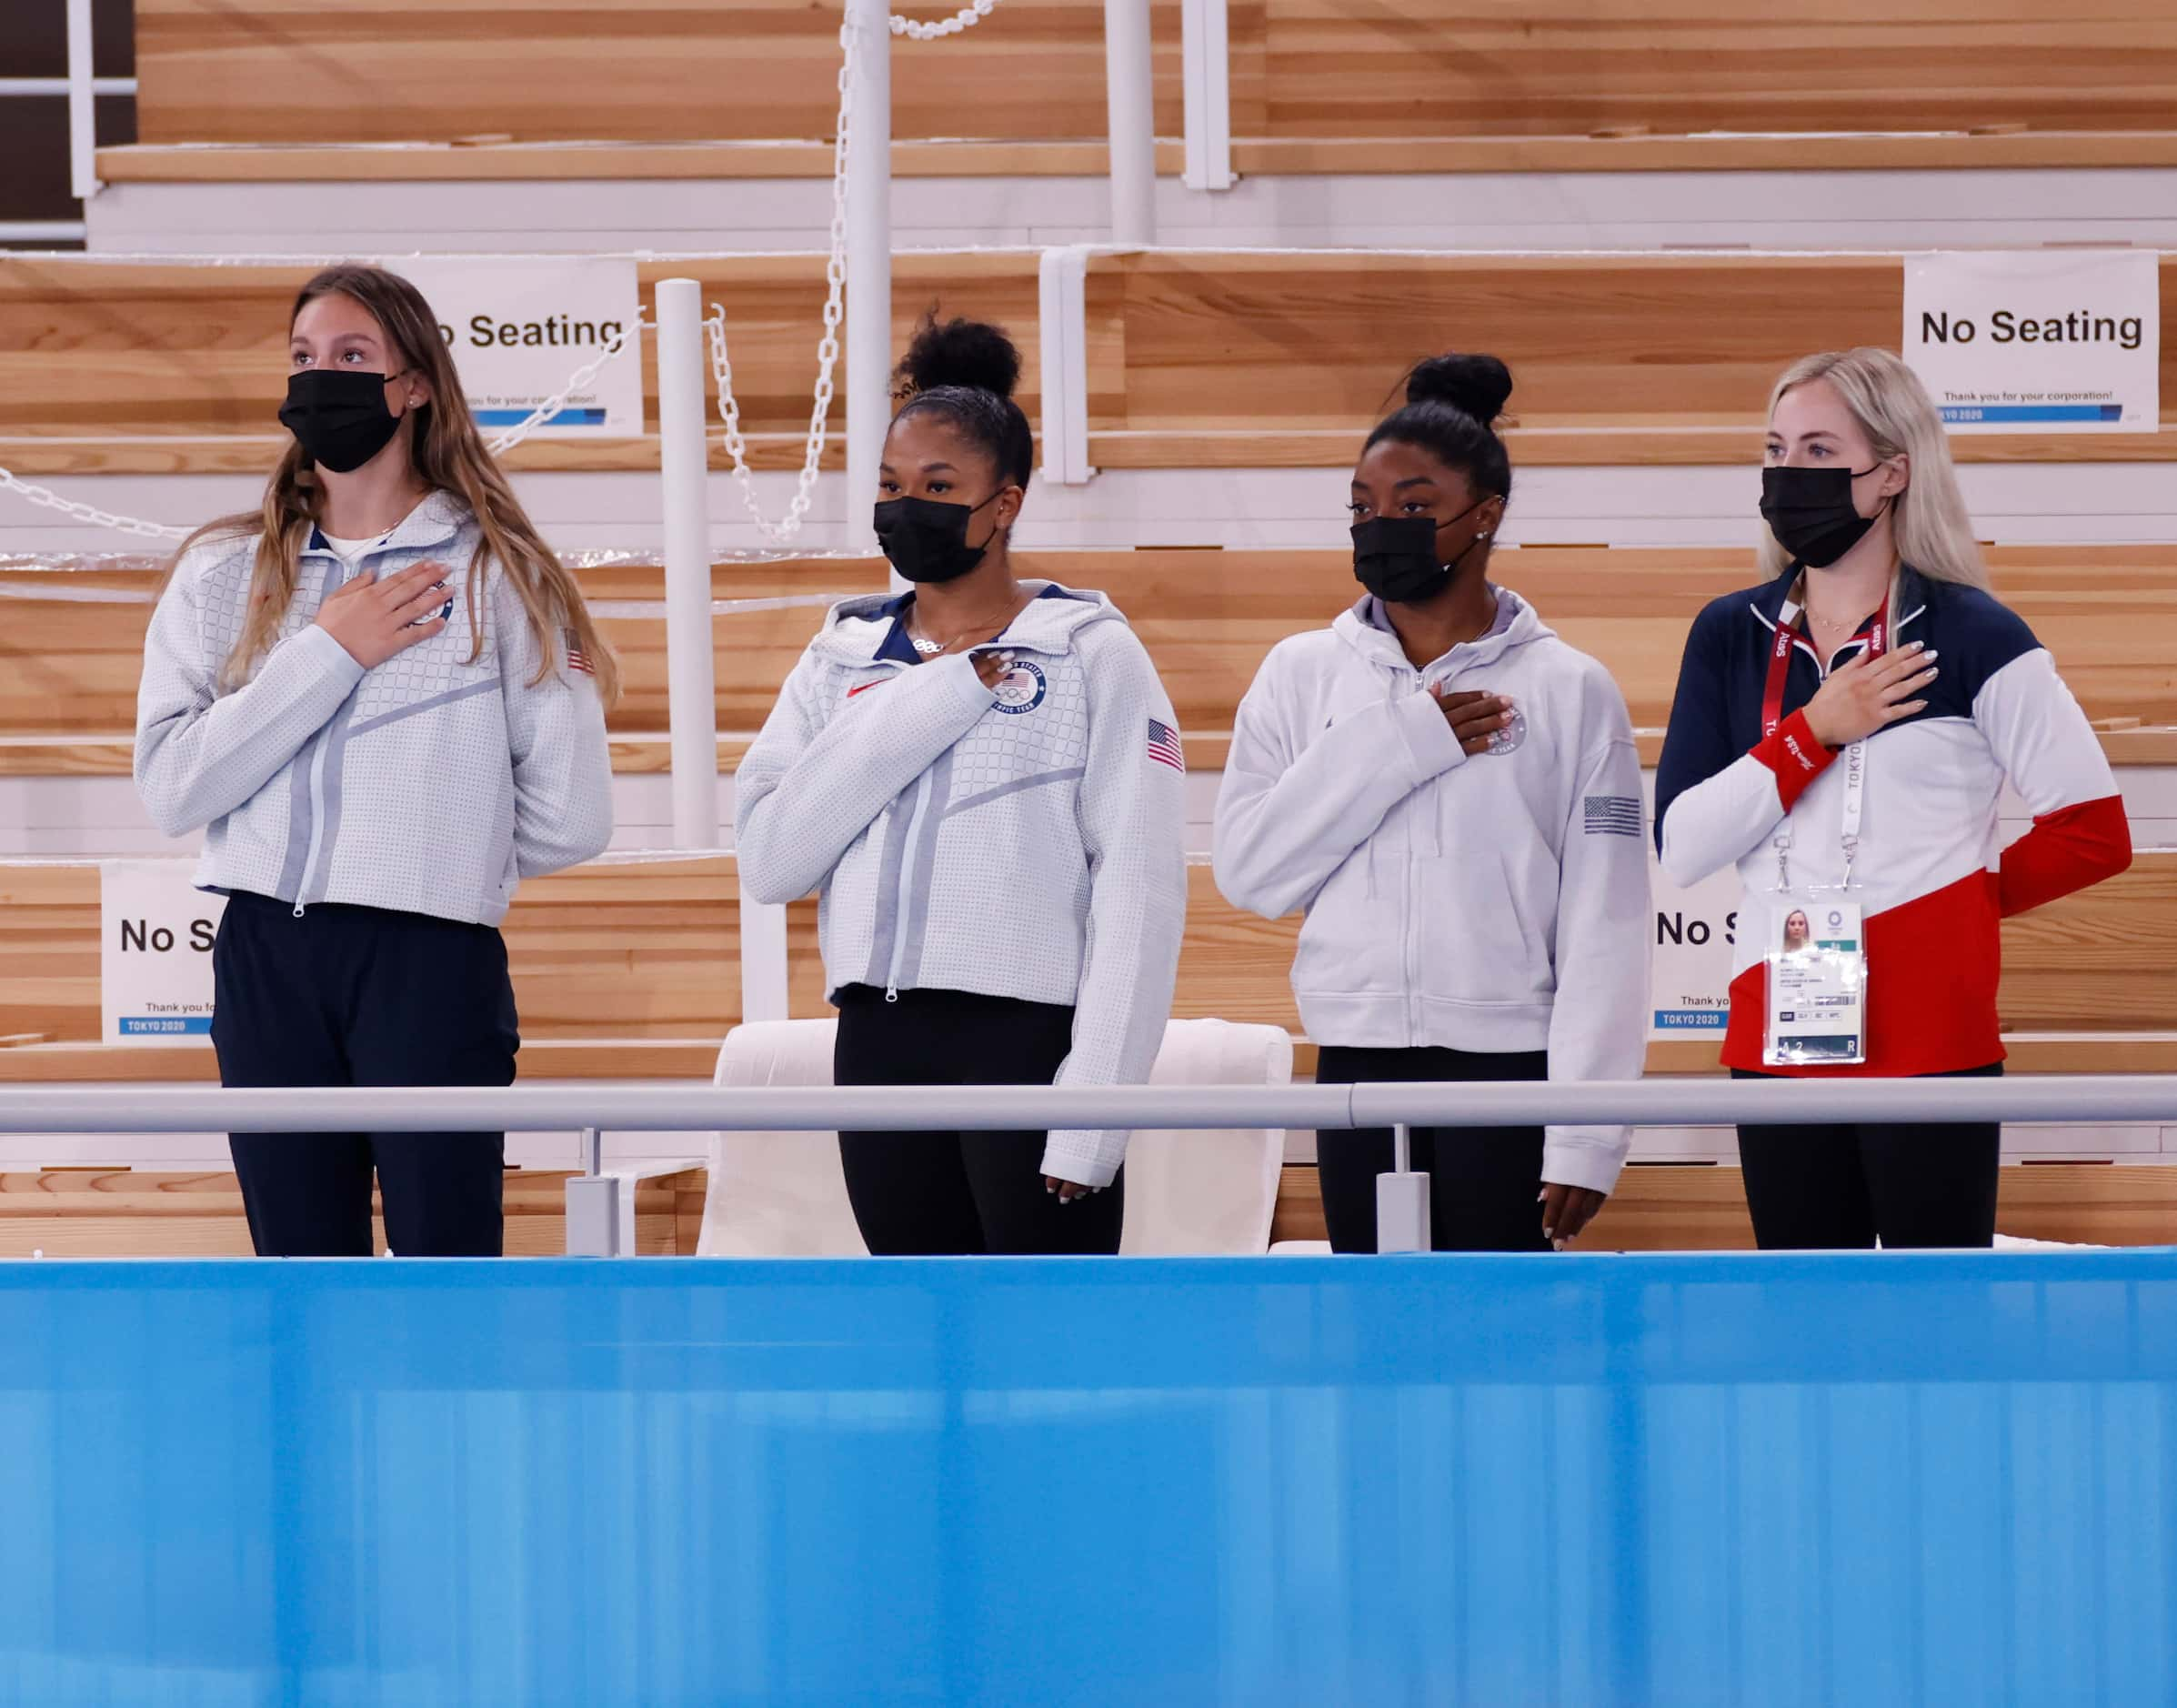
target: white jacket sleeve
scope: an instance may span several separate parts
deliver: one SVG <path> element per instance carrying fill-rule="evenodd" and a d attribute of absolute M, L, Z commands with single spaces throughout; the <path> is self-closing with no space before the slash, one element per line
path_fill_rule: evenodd
<path fill-rule="evenodd" d="M 149 625 L 138 701 L 134 770 L 137 790 L 152 819 L 165 835 L 176 837 L 204 827 L 243 806 L 276 775 L 337 711 L 364 676 L 364 669 L 330 634 L 314 625 L 274 646 L 246 685 L 222 697 L 216 682 L 226 658 L 204 631 L 199 572 L 186 560 L 171 578 Z"/>
<path fill-rule="evenodd" d="M 1299 703 L 1292 679 L 1274 653 L 1259 673 L 1236 716 L 1234 737 L 1216 809 L 1212 859 L 1219 889 L 1232 904 L 1273 919 L 1309 902 L 1341 864 L 1376 832 L 1392 808 L 1420 786 L 1461 764 L 1466 758 L 1433 694 L 1420 690 L 1345 717 L 1301 748 L 1293 735 L 1316 711 Z"/>
<path fill-rule="evenodd" d="M 741 879 L 751 895 L 768 905 L 795 901 L 818 889 L 853 842 L 887 806 L 988 712 L 995 699 L 968 654 L 906 668 L 830 708 L 823 704 L 818 688 L 828 672 L 806 651 L 736 775 L 735 825 Z"/>
<path fill-rule="evenodd" d="M 1089 728 L 1088 754 L 1077 809 L 1089 868 L 1090 897 L 1070 1052 L 1055 1078 L 1060 1087 L 1144 1083 L 1155 1065 L 1169 1019 L 1186 917 L 1185 774 L 1150 754 L 1151 719 L 1177 731 L 1173 710 L 1146 651 L 1129 629 L 1099 624 L 1087 668 Z M 1124 1131 L 1055 1130 L 1048 1135 L 1044 1172 L 1088 1186 L 1109 1186 L 1123 1160 L 1128 1136 Z"/>
<path fill-rule="evenodd" d="M 1560 868 L 1555 964 L 1556 992 L 1549 1033 L 1550 1072 L 1552 1082 L 1638 1080 L 1643 1075 L 1650 1000 L 1650 950 L 1655 928 L 1646 842 L 1641 829 L 1641 777 L 1639 757 L 1622 699 L 1610 688 L 1611 729 L 1583 770 L 1565 825 Z M 1543 1181 L 1610 1192 L 1619 1177 L 1630 1140 L 1628 1127 L 1558 1125 L 1545 1129 Z"/>
<path fill-rule="evenodd" d="M 518 876 L 525 879 L 554 872 L 597 857 L 609 846 L 614 829 L 611 760 L 602 703 L 594 676 L 567 662 L 568 639 L 556 633 L 551 664 L 538 680 L 541 659 L 538 639 L 518 596 L 502 573 L 492 573 L 493 624 L 502 649 L 502 680 L 515 792 L 514 845 Z"/>

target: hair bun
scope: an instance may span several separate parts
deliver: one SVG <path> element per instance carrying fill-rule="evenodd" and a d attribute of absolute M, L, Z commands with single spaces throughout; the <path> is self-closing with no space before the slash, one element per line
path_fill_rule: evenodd
<path fill-rule="evenodd" d="M 1011 399 L 1021 374 L 1021 354 L 1003 330 L 987 323 L 958 317 L 940 325 L 932 314 L 917 332 L 899 367 L 900 376 L 918 392 L 942 387 L 969 387 Z"/>
<path fill-rule="evenodd" d="M 1426 359 L 1418 365 L 1408 378 L 1406 396 L 1409 403 L 1440 402 L 1453 406 L 1486 427 L 1500 418 L 1514 388 L 1511 374 L 1504 362 L 1491 355 L 1450 353 Z"/>

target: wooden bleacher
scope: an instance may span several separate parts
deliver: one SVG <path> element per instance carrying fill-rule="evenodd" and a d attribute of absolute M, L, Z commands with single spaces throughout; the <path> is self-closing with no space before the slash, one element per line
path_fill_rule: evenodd
<path fill-rule="evenodd" d="M 524 1022 L 523 1078 L 707 1078 L 722 1034 L 737 1020 L 737 889 L 730 859 L 709 857 L 590 867 L 526 886 L 505 928 Z M 2017 1071 L 2169 1071 L 2177 1057 L 2177 852 L 2147 853 L 2124 878 L 2005 925 L 2002 1012 Z M 97 871 L 90 865 L 0 865 L 0 953 L 14 974 L 0 995 L 0 1030 L 53 1040 L 0 1050 L 0 1084 L 212 1079 L 211 1051 L 98 1046 Z M 248 1249 L 231 1176 L 221 1172 L 75 1168 L 0 1174 L 0 1255 L 241 1254 Z M 2165 1242 L 2177 1236 L 2177 1168 L 2083 1166 L 2006 1169 L 2001 1226 L 2013 1235 L 2115 1242 Z M 1206 868 L 1195 867 L 1176 1012 L 1297 1026 L 1285 980 L 1297 923 L 1239 915 L 1219 897 Z M 1629 1170 L 1594 1249 L 1730 1249 L 1751 1243 L 1736 1169 L 1644 1164 Z M 693 1252 L 704 1185 L 701 1170 L 687 1170 L 638 1188 L 638 1248 L 647 1252 Z M 509 1177 L 509 1251 L 561 1250 L 559 1175 L 527 1171 Z M 789 916 L 793 1012 L 806 1018 L 823 1013 L 811 906 L 798 904 Z M 1276 1238 L 1321 1238 L 1320 1202 L 1312 1168 L 1286 1170 Z M 1679 1040 L 1651 1047 L 1650 1072 L 1714 1071 L 1715 1043 Z"/>
<path fill-rule="evenodd" d="M 657 857 L 639 864 L 600 863 L 524 886 L 505 928 L 521 1008 L 526 1076 L 609 1077 L 613 1045 L 636 1045 L 620 1073 L 654 1073 L 670 1044 L 675 1073 L 707 1072 L 718 1041 L 739 1019 L 737 888 L 731 857 Z M 2177 1051 L 2142 1041 L 2177 1033 L 2177 850 L 2145 851 L 2124 876 L 2005 924 L 1999 1010 L 2006 1033 L 2027 1035 L 2030 1070 L 2093 1070 L 2107 1060 L 2105 1040 Z M 0 951 L 12 973 L 0 990 L 0 1036 L 31 1040 L 0 1051 L 0 1082 L 79 1077 L 207 1077 L 208 1051 L 99 1045 L 98 872 L 92 863 L 17 862 L 0 865 Z M 1299 1028 L 1287 980 L 1299 920 L 1264 921 L 1224 901 L 1206 864 L 1191 866 L 1189 917 L 1174 1013 Z M 791 1011 L 798 1018 L 825 1014 L 811 901 L 789 910 Z M 1652 1047 L 1652 1071 L 1713 1071 L 1717 1041 L 1680 1039 Z"/>
<path fill-rule="evenodd" d="M 1545 16 L 1514 0 L 1394 0 L 1364 15 L 1319 0 L 1233 5 L 1228 21 L 1234 165 L 1243 173 L 2170 165 L 2177 156 L 2167 93 L 2177 78 L 2177 18 L 2154 0 L 2104 0 L 2059 16 L 2019 0 L 1962 11 L 1931 0 L 1851 0 L 1822 14 L 1820 51 L 1811 51 L 1803 21 L 1705 4 L 1659 14 L 1626 1 Z M 325 9 L 289 0 L 137 0 L 140 146 L 100 151 L 101 176 L 115 182 L 194 178 L 818 176 L 828 173 L 838 10 L 762 2 L 597 13 L 521 0 L 461 0 L 423 11 L 383 0 Z M 894 64 L 896 172 L 996 176 L 1099 172 L 1106 119 L 1100 9 L 1076 0 L 1007 0 L 1001 16 L 940 44 L 898 43 Z M 1179 6 L 1157 0 L 1157 133 L 1180 135 Z M 357 141 L 420 145 L 396 154 L 340 147 Z M 297 65 L 336 65 L 339 75 L 296 74 Z M 538 147 L 572 138 L 613 146 Z"/>
<path fill-rule="evenodd" d="M 1279 638 L 1323 624 L 1357 596 L 1348 556 L 1333 550 L 1215 548 L 1023 552 L 1024 571 L 1109 592 L 1140 631 L 1173 696 L 1196 769 L 1219 769 L 1236 708 L 1262 658 Z M 1998 547 L 1989 554 L 1999 590 L 2051 648 L 2116 763 L 2177 763 L 2177 673 L 2166 638 L 2177 627 L 2177 546 Z M 1756 578 L 1750 549 L 1541 547 L 1499 551 L 1494 573 L 1530 598 L 1567 640 L 1605 661 L 1623 688 L 1650 763 L 1671 702 L 1686 628 L 1703 603 Z M 0 636 L 0 775 L 125 773 L 147 606 L 9 600 Z M 729 614 L 716 619 L 718 718 L 728 768 L 762 721 L 795 658 L 822 620 L 819 608 Z M 656 616 L 604 620 L 627 667 L 627 696 L 612 718 L 619 769 L 653 771 L 666 763 L 665 636 L 661 605 Z M 715 566 L 715 598 L 760 599 L 797 593 L 862 594 L 885 587 L 882 561 L 870 558 Z M 662 571 L 625 564 L 584 571 L 587 594 L 598 601 L 662 601 Z M 152 592 L 159 572 L 149 568 L 68 574 L 66 584 Z M 0 581 L 37 581 L 0 567 Z"/>
<path fill-rule="evenodd" d="M 1510 440 L 1515 465 L 1755 465 L 1769 387 L 1787 364 L 1813 347 L 1898 340 L 1904 276 L 1900 256 L 1522 256 L 1193 252 L 1102 255 L 1090 263 L 1087 282 L 1089 460 L 1100 468 L 1348 467 L 1406 359 L 1460 342 L 1496 350 L 1518 376 Z M 283 442 L 274 417 L 286 381 L 286 307 L 309 268 L 0 257 L 0 462 L 22 474 L 262 472 Z M 822 257 L 809 255 L 642 261 L 641 280 L 692 273 L 728 307 L 745 424 L 759 467 L 798 465 L 807 427 L 809 357 L 822 297 Z M 1022 401 L 1033 419 L 1039 409 L 1038 259 L 1032 252 L 900 255 L 894 265 L 898 337 L 933 304 L 1009 327 L 1026 357 Z M 2166 461 L 2177 457 L 2177 430 L 2149 434 L 1961 437 L 1953 447 L 1963 461 Z M 656 437 L 594 442 L 532 441 L 509 455 L 516 469 L 617 470 L 656 467 Z M 2177 422 L 2177 338 L 2162 347 L 2163 421 Z M 2166 316 L 2177 323 L 2177 256 L 2162 259 Z M 655 351 L 645 344 L 647 421 L 655 423 Z"/>
<path fill-rule="evenodd" d="M 1446 347 L 1485 348 L 1505 358 L 1517 379 L 1509 443 L 1514 466 L 1758 464 L 1768 394 L 1779 372 L 1813 348 L 1898 344 L 1903 318 L 1903 269 L 1895 256 L 1537 256 L 1194 252 L 1099 255 L 1087 275 L 1090 464 L 1100 468 L 1349 467 L 1394 387 L 1401 361 Z M 1961 461 L 2164 460 L 2177 455 L 2177 341 L 2162 347 L 2163 432 L 2124 436 L 1958 437 L 1951 448 Z M 2164 311 L 2177 318 L 2177 257 L 2162 258 Z"/>
<path fill-rule="evenodd" d="M 276 418 L 286 386 L 288 309 L 315 266 L 129 262 L 0 256 L 0 463 L 24 475 L 269 471 L 286 437 Z M 646 314 L 656 282 L 667 276 L 694 276 L 727 311 L 736 387 L 755 467 L 799 467 L 807 437 L 813 360 L 824 298 L 823 256 L 680 257 L 637 264 Z M 1038 257 L 1029 251 L 898 256 L 893 266 L 897 343 L 904 349 L 917 320 L 934 306 L 1012 327 L 1025 357 L 1019 400 L 1032 417 L 1038 408 Z M 507 459 L 515 469 L 604 470 L 657 467 L 656 343 L 642 338 L 647 437 L 589 441 L 532 439 Z M 713 466 L 728 466 L 714 430 Z M 844 450 L 834 439 L 829 465 L 840 466 Z M 843 403 L 833 415 L 835 435 L 844 425 Z"/>

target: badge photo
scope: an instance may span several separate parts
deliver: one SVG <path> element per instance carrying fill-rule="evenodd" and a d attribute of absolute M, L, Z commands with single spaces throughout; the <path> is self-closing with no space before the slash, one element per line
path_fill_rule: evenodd
<path fill-rule="evenodd" d="M 994 690 L 998 710 L 1008 715 L 1021 715 L 1034 710 L 1043 703 L 1047 693 L 1047 679 L 1040 667 L 1031 661 L 1013 661 L 997 684 Z"/>

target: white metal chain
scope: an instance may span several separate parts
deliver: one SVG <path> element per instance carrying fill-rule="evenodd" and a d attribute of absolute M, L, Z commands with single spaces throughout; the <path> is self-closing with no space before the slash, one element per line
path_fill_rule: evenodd
<path fill-rule="evenodd" d="M 33 505 L 57 512 L 85 525 L 151 539 L 182 539 L 188 535 L 190 528 L 116 515 L 94 506 L 69 500 L 47 488 L 21 480 L 10 471 L 0 467 L 0 487 L 13 492 Z"/>
<path fill-rule="evenodd" d="M 888 21 L 891 34 L 919 41 L 928 41 L 963 32 L 990 15 L 998 0 L 973 0 L 973 4 L 965 7 L 948 18 L 929 22 L 912 20 L 898 15 L 890 15 Z"/>
<path fill-rule="evenodd" d="M 488 442 L 487 448 L 495 457 L 521 444 L 539 427 L 558 413 L 572 395 L 590 384 L 606 363 L 617 357 L 637 332 L 655 329 L 655 322 L 644 319 L 639 311 L 634 320 L 608 337 L 596 357 L 575 371 L 564 386 L 522 421 Z"/>
<path fill-rule="evenodd" d="M 797 537 L 812 504 L 827 435 L 828 411 L 834 397 L 834 373 L 840 350 L 838 330 L 842 316 L 846 271 L 847 164 L 851 108 L 851 83 L 858 26 L 850 10 L 840 29 L 841 64 L 838 80 L 839 101 L 835 142 L 832 214 L 826 273 L 827 289 L 818 355 L 818 368 L 803 464 L 784 519 L 776 525 L 764 515 L 757 498 L 733 384 L 724 306 L 713 302 L 705 321 L 726 446 L 744 506 L 762 537 L 780 543 Z"/>
<path fill-rule="evenodd" d="M 149 539 L 176 540 L 186 538 L 191 528 L 115 514 L 88 504 L 70 500 L 48 488 L 25 481 L 0 467 L 0 489 L 11 491 L 35 506 L 56 512 L 86 526 Z M 655 324 L 640 317 L 607 338 L 597 356 L 573 373 L 566 384 L 522 421 L 489 441 L 487 447 L 496 457 L 520 444 L 563 408 L 570 397 L 590 384 L 606 363 L 616 357 L 640 331 L 652 329 Z"/>

